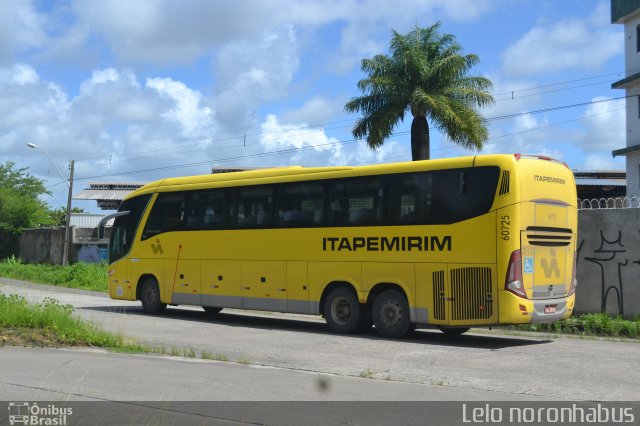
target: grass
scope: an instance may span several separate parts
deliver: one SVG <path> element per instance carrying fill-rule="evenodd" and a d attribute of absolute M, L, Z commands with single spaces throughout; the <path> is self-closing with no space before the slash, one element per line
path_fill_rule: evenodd
<path fill-rule="evenodd" d="M 360 378 L 365 378 L 370 379 L 374 377 L 375 372 L 369 369 L 367 369 L 360 372 L 359 375 Z"/>
<path fill-rule="evenodd" d="M 58 346 L 65 345 L 111 347 L 116 348 L 132 348 L 140 346 L 126 341 L 122 335 L 110 333 L 74 315 L 71 305 L 61 305 L 55 299 L 47 298 L 41 303 L 31 304 L 18 295 L 10 295 L 0 294 L 0 345 L 11 344 L 25 344 L 41 346 Z"/>
<path fill-rule="evenodd" d="M 102 347 L 116 352 L 129 353 L 145 353 L 196 358 L 196 352 L 192 347 L 184 348 L 144 345 L 126 338 L 122 335 L 108 332 L 76 315 L 71 305 L 62 305 L 55 299 L 47 298 L 41 303 L 30 303 L 19 295 L 7 295 L 0 293 L 0 347 L 7 345 L 51 347 L 68 346 L 85 346 Z M 229 357 L 224 353 L 214 353 L 203 351 L 200 355 L 200 359 L 222 361 L 229 361 Z M 242 357 L 237 361 L 242 364 L 250 364 L 250 359 Z"/>
<path fill-rule="evenodd" d="M 107 267 L 106 263 L 101 263 L 97 264 L 80 262 L 68 266 L 40 264 L 27 264 L 18 259 L 12 257 L 0 261 L 0 276 L 20 280 L 66 287 L 105 292 L 108 292 L 107 271 Z"/>
<path fill-rule="evenodd" d="M 620 337 L 631 338 L 636 338 L 640 337 L 640 319 L 633 321 L 624 319 L 620 317 L 613 317 L 604 313 L 592 313 L 568 318 L 568 319 L 548 324 L 525 324 L 512 327 L 517 330 L 528 331 L 546 332 L 590 336 Z"/>

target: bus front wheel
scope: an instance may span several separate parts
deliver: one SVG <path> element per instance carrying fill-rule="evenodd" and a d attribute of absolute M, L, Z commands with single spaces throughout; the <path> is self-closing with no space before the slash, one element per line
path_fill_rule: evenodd
<path fill-rule="evenodd" d="M 331 290 L 326 299 L 324 306 L 323 313 L 328 326 L 331 331 L 344 334 L 357 332 L 361 325 L 360 316 L 360 304 L 354 292 L 344 287 L 340 287 Z"/>
<path fill-rule="evenodd" d="M 385 290 L 375 300 L 373 304 L 373 321 L 377 332 L 382 336 L 388 338 L 400 338 L 404 336 L 411 327 L 410 316 L 410 312 L 407 299 L 402 293 L 396 290 Z"/>
<path fill-rule="evenodd" d="M 152 278 L 148 278 L 143 282 L 141 290 L 141 300 L 143 311 L 150 314 L 159 314 L 163 312 L 166 308 L 166 304 L 161 302 L 159 288 L 156 280 Z"/>

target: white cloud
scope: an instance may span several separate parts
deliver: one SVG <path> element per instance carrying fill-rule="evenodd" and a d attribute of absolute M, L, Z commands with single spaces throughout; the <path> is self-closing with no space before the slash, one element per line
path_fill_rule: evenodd
<path fill-rule="evenodd" d="M 596 155 L 592 154 L 587 156 L 581 168 L 583 170 L 624 170 L 625 168 L 624 164 L 620 160 L 616 160 L 610 156 L 606 157 L 601 155 Z"/>
<path fill-rule="evenodd" d="M 175 103 L 175 107 L 164 113 L 164 117 L 170 120 L 174 120 L 180 123 L 183 129 L 182 136 L 193 136 L 197 135 L 196 131 L 204 129 L 209 130 L 213 123 L 213 112 L 209 107 L 201 106 L 202 100 L 202 96 L 199 92 L 189 89 L 184 83 L 175 81 L 168 78 L 155 78 L 147 80 L 146 86 L 157 91 L 163 97 L 169 98 Z"/>
<path fill-rule="evenodd" d="M 213 101 L 219 123 L 229 132 L 233 134 L 251 133 L 257 124 L 256 109 L 261 102 L 277 100 L 287 94 L 299 63 L 297 55 L 298 46 L 295 32 L 292 26 L 283 26 L 272 32 L 267 34 L 259 41 L 245 41 L 229 44 L 218 52 L 214 68 L 217 79 L 216 89 L 217 93 Z"/>
<path fill-rule="evenodd" d="M 376 150 L 372 150 L 363 142 L 344 142 L 334 137 L 328 137 L 323 129 L 315 130 L 309 129 L 305 123 L 294 125 L 280 123 L 275 115 L 268 115 L 261 125 L 261 133 L 260 142 L 265 152 L 283 151 L 289 149 L 296 150 L 287 154 L 286 164 L 311 166 L 332 165 L 353 165 L 383 162 L 408 154 L 408 148 L 402 146 L 393 139 L 389 140 L 381 147 Z"/>
<path fill-rule="evenodd" d="M 84 29 L 91 28 L 92 33 L 104 39 L 114 54 L 126 64 L 143 63 L 147 61 L 162 64 L 177 64 L 192 63 L 195 59 L 229 43 L 242 39 L 249 40 L 285 24 L 313 30 L 330 23 L 343 22 L 341 49 L 333 65 L 344 69 L 355 64 L 361 57 L 373 54 L 386 46 L 390 28 L 401 30 L 411 27 L 419 20 L 431 23 L 436 15 L 451 21 L 469 22 L 496 5 L 494 0 L 451 0 L 444 2 L 437 0 L 420 1 L 402 0 L 391 2 L 384 0 L 359 1 L 355 0 L 246 0 L 242 2 L 214 2 L 207 0 L 192 0 L 188 2 L 176 2 L 172 0 L 136 0 L 123 6 L 122 2 L 107 0 L 75 0 L 72 8 L 80 28 L 66 35 L 61 50 L 67 45 L 75 46 Z"/>
<path fill-rule="evenodd" d="M 571 18 L 563 20 L 552 25 L 540 24 L 531 29 L 528 33 L 507 48 L 502 57 L 502 66 L 505 72 L 512 76 L 526 76 L 556 72 L 569 69 L 584 69 L 588 70 L 597 69 L 614 56 L 622 52 L 623 46 L 619 28 L 603 23 L 602 17 L 604 8 L 601 2 L 593 14 L 586 19 Z"/>
<path fill-rule="evenodd" d="M 557 159 L 562 159 L 564 156 L 562 149 L 557 145 L 563 141 L 563 132 L 561 128 L 549 127 L 549 123 L 546 117 L 540 117 L 530 114 L 523 114 L 515 118 L 510 126 L 505 126 L 495 130 L 490 137 L 481 151 L 482 154 L 499 153 L 517 153 L 541 155 L 545 155 Z"/>
<path fill-rule="evenodd" d="M 16 51 L 24 51 L 31 48 L 38 48 L 42 46 L 46 43 L 47 37 L 43 29 L 45 25 L 45 20 L 44 16 L 38 13 L 33 1 L 29 0 L 16 0 L 11 2 L 7 1 L 0 2 L 0 65 L 10 61 Z"/>
<path fill-rule="evenodd" d="M 583 115 L 583 130 L 577 135 L 576 142 L 585 152 L 600 152 L 608 157 L 611 157 L 611 151 L 617 149 L 622 148 L 626 145 L 625 132 L 626 127 L 625 120 L 625 100 L 623 99 L 606 102 L 598 102 L 609 99 L 605 97 L 598 97 L 591 99 L 597 103 L 589 104 Z"/>
<path fill-rule="evenodd" d="M 305 101 L 303 105 L 297 109 L 286 110 L 281 114 L 280 119 L 283 123 L 298 122 L 305 122 L 313 125 L 327 122 L 337 115 L 342 114 L 345 103 L 345 99 L 328 99 L 321 96 L 317 96 Z"/>

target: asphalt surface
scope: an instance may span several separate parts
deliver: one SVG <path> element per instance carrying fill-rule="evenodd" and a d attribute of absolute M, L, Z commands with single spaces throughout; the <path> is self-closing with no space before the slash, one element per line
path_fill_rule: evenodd
<path fill-rule="evenodd" d="M 415 331 L 408 339 L 397 341 L 380 339 L 374 332 L 358 336 L 333 335 L 319 317 L 226 310 L 216 316 L 208 316 L 200 308 L 170 307 L 164 316 L 150 316 L 142 313 L 139 303 L 115 301 L 100 293 L 37 285 L 0 278 L 0 292 L 19 294 L 35 302 L 50 296 L 74 306 L 78 314 L 112 331 L 119 332 L 147 344 L 181 349 L 190 348 L 199 356 L 203 351 L 224 355 L 231 361 L 221 362 L 169 357 L 51 349 L 0 348 L 0 399 L 15 398 L 126 400 L 176 400 L 333 401 L 526 400 L 640 401 L 640 343 L 537 335 L 512 335 L 480 329 L 459 337 L 446 336 L 437 331 Z"/>

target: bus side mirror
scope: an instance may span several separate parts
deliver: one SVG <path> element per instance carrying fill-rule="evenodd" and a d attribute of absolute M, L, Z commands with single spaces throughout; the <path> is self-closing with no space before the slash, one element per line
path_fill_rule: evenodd
<path fill-rule="evenodd" d="M 130 213 L 130 211 L 120 211 L 106 216 L 102 218 L 98 225 L 98 235 L 99 239 L 100 239 L 104 238 L 105 230 L 104 228 L 109 221 L 118 217 L 126 215 Z"/>

